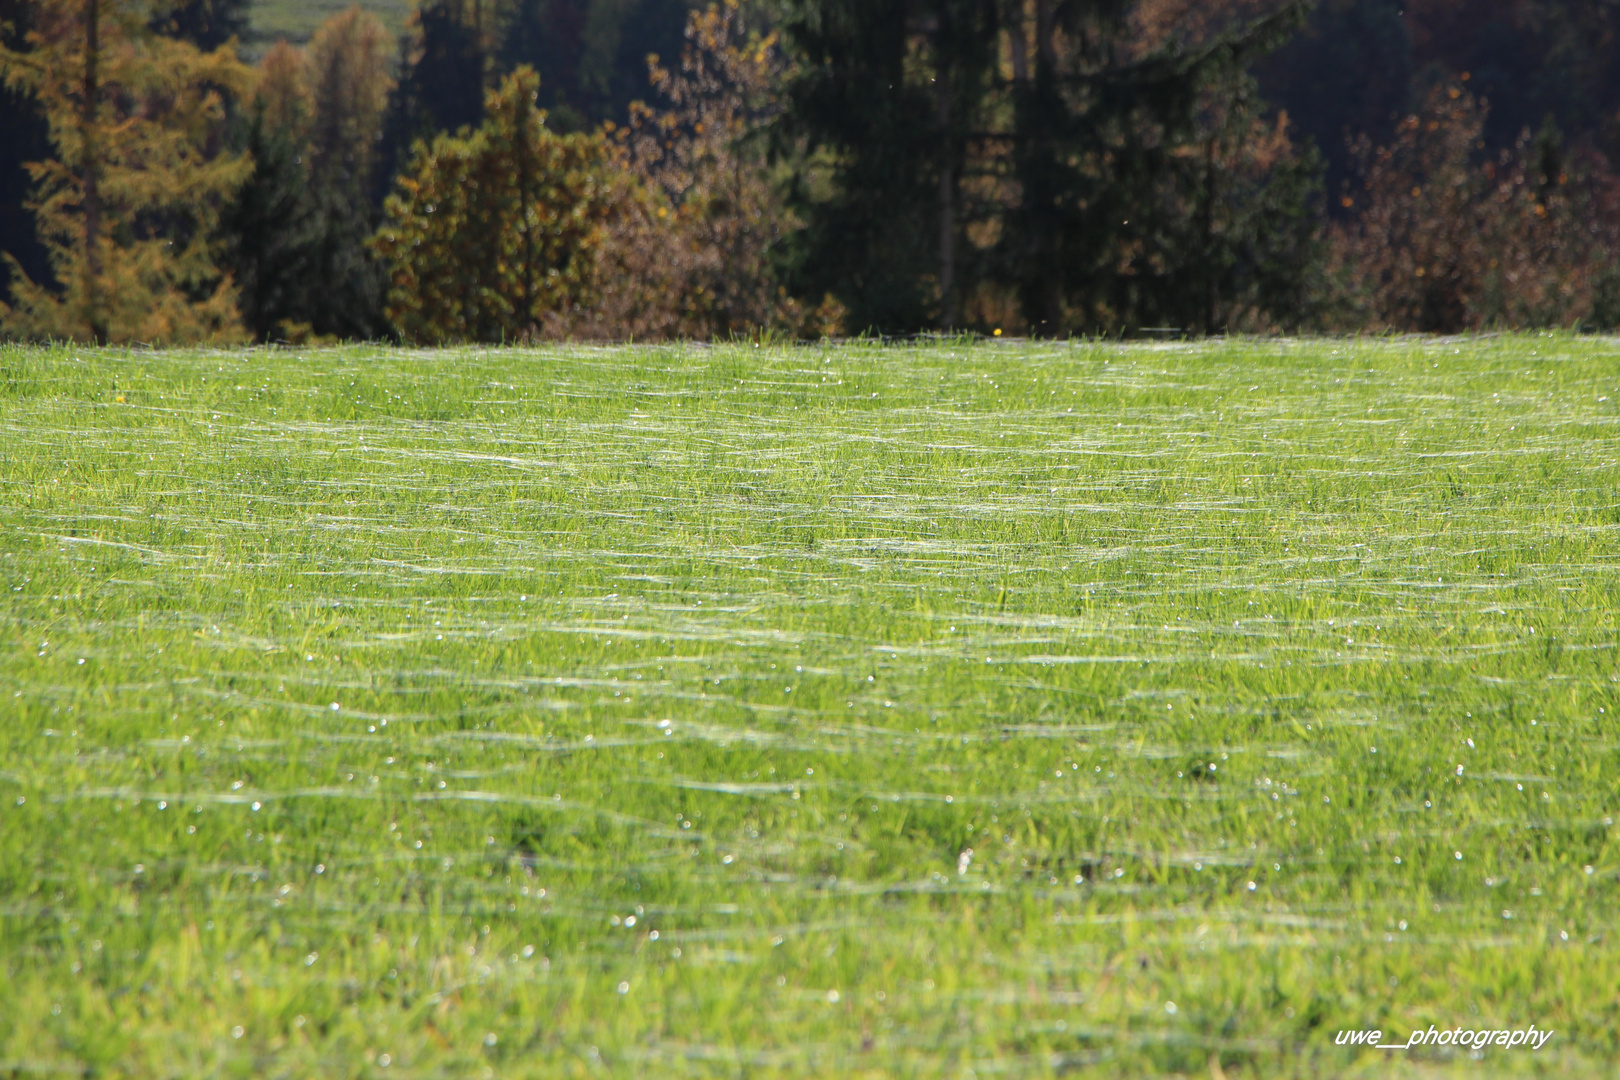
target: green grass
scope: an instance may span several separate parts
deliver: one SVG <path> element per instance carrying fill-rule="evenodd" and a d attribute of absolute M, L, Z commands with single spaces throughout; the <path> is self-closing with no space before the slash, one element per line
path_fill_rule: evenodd
<path fill-rule="evenodd" d="M 901 347 L 165 352 L 5 348 L 0 366 L 0 1075 L 337 1077 L 1144 1076 L 1608 1075 L 1620 1050 L 1615 829 L 1620 509 L 1620 344 L 1573 336 L 1455 341 L 1239 342 L 1157 347 L 963 342 Z M 1545 1049 L 1385 1053 L 1335 1046 L 1338 1029 L 1379 1027 L 1397 1039 L 1430 1026 L 1556 1028 Z"/>
<path fill-rule="evenodd" d="M 380 19 L 391 34 L 397 36 L 404 31 L 408 17 L 416 6 L 415 0 L 254 0 L 249 9 L 249 28 L 241 45 L 241 55 L 256 62 L 278 39 L 284 38 L 295 44 L 305 44 L 325 19 L 356 5 Z"/>

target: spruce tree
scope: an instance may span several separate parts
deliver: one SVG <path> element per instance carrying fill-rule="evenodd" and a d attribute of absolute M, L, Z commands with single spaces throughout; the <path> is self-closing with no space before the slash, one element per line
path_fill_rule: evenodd
<path fill-rule="evenodd" d="M 257 340 L 270 341 L 316 333 L 315 325 L 327 305 L 320 260 L 324 226 L 302 159 L 304 148 L 294 127 L 278 122 L 263 99 L 254 103 L 241 146 L 254 162 L 253 172 L 227 210 L 220 225 L 225 247 L 222 260 L 235 276 L 242 322 Z"/>
<path fill-rule="evenodd" d="M 960 279 L 959 237 L 965 214 L 960 202 L 961 182 L 972 162 L 994 72 L 996 11 L 990 0 L 801 0 L 790 9 L 783 27 L 801 60 L 781 132 L 803 145 L 809 156 L 831 162 L 831 195 L 800 200 L 807 225 L 796 284 L 807 295 L 835 294 L 847 305 L 850 328 L 889 331 L 953 324 Z"/>
<path fill-rule="evenodd" d="M 387 70 L 386 35 L 379 21 L 355 7 L 326 19 L 304 51 L 279 42 L 260 64 L 258 87 L 239 136 L 255 167 L 221 226 L 228 243 L 228 264 L 240 285 L 243 319 L 262 341 L 310 337 L 373 338 L 391 333 L 383 308 L 387 271 L 365 246 L 381 217 L 371 195 L 381 170 L 381 130 L 391 82 Z"/>
<path fill-rule="evenodd" d="M 1294 229 L 1307 222 L 1315 159 L 1295 162 L 1284 145 L 1257 156 L 1265 131 L 1259 128 L 1261 106 L 1244 66 L 1256 55 L 1279 43 L 1303 13 L 1297 2 L 1255 21 L 1236 17 L 1179 21 L 1148 36 L 1126 21 L 1127 6 L 1112 0 L 1061 9 L 1037 0 L 1032 15 L 1010 23 L 1008 31 L 1030 42 L 1028 76 L 1013 79 L 1012 175 L 1022 195 L 1007 218 L 1000 251 L 1005 279 L 1016 288 L 1030 332 L 1045 335 L 1165 327 L 1209 333 L 1225 328 L 1239 294 L 1251 294 L 1267 252 L 1295 250 L 1306 259 L 1313 253 L 1308 242 L 1273 239 L 1269 228 Z M 1299 311 L 1277 313 L 1296 321 Z"/>
<path fill-rule="evenodd" d="M 547 107 L 550 125 L 559 131 L 576 130 L 586 127 L 591 109 L 581 68 L 590 9 L 589 0 L 515 0 L 496 55 L 496 61 L 502 70 L 511 71 L 524 64 L 535 68 L 542 78 L 541 100 Z"/>
<path fill-rule="evenodd" d="M 151 19 L 151 28 L 161 34 L 190 42 L 205 51 L 210 51 L 244 35 L 249 25 L 249 0 L 181 0 L 181 2 L 159 10 Z"/>
<path fill-rule="evenodd" d="M 534 337 L 541 332 L 549 315 L 591 302 L 596 284 L 594 254 L 620 191 L 608 168 L 606 142 L 599 136 L 552 134 L 536 101 L 540 81 L 532 69 L 522 67 L 486 98 L 486 123 L 461 137 L 440 135 L 430 143 L 418 143 L 414 159 L 387 203 L 388 220 L 373 243 L 392 268 L 388 313 L 405 337 L 423 341 L 507 341 Z"/>
<path fill-rule="evenodd" d="M 1237 310 L 1293 301 L 1268 285 L 1279 257 L 1314 258 L 1308 216 L 1312 168 L 1259 126 L 1261 107 L 1242 68 L 1299 20 L 1304 0 L 1292 0 L 1266 18 L 1244 19 L 1234 3 L 1182 8 L 1163 26 L 1147 25 L 1142 6 L 1116 0 L 794 0 L 784 27 L 800 59 L 780 134 L 807 154 L 806 221 L 797 285 L 809 297 L 829 289 L 848 305 L 850 327 L 893 331 L 1011 323 L 1038 334 L 1128 330 L 1169 320 L 1186 329 L 1215 330 Z"/>
<path fill-rule="evenodd" d="M 510 0 L 503 4 L 502 25 L 494 58 L 498 69 L 506 73 L 523 64 L 535 67 L 542 78 L 542 100 L 548 107 L 551 126 L 560 131 L 582 129 L 599 121 L 624 122 L 632 102 L 644 99 L 648 91 L 647 61 L 650 54 L 669 64 L 676 61 L 685 46 L 683 36 L 690 15 L 699 9 L 691 0 Z"/>
<path fill-rule="evenodd" d="M 0 252 L 17 260 L 31 279 L 54 285 L 45 253 L 36 236 L 33 215 L 26 206 L 32 184 L 23 163 L 49 156 L 48 128 L 44 116 L 32 96 L 0 85 L 0 147 L 7 149 L 0 157 Z M 22 51 L 27 51 L 26 35 L 32 24 L 33 5 L 26 0 L 0 0 L 0 46 Z M 0 304 L 11 300 L 9 267 L 0 262 Z"/>
<path fill-rule="evenodd" d="M 240 335 L 231 282 L 216 263 L 215 228 L 221 208 L 252 167 L 243 155 L 212 152 L 225 118 L 225 94 L 243 91 L 250 76 L 229 45 L 211 52 L 151 33 L 145 11 L 124 0 L 41 0 L 26 51 L 0 48 L 0 73 L 9 87 L 35 97 L 46 115 L 55 157 L 27 165 L 36 188 L 31 207 L 61 293 L 29 278 L 14 261 L 13 304 L 0 312 L 0 325 L 12 335 L 95 341 L 229 340 Z"/>
<path fill-rule="evenodd" d="M 399 79 L 389 98 L 381 150 L 388 177 L 380 177 L 373 186 L 373 196 L 379 203 L 390 191 L 389 178 L 407 166 L 418 140 L 431 140 L 436 134 L 474 128 L 482 121 L 485 90 L 491 67 L 493 21 L 486 22 L 484 5 L 476 0 L 427 0 L 413 12 L 400 42 Z"/>

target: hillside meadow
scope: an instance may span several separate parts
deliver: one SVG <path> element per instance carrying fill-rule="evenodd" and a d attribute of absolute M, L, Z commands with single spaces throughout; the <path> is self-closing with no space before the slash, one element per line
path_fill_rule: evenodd
<path fill-rule="evenodd" d="M 174 351 L 0 347 L 0 1074 L 110 1077 L 1139 1077 L 1607 1076 L 1620 1053 L 1615 828 L 1620 658 L 1620 341 L 1576 335 L 1452 339 L 1234 340 L 1148 345 L 956 340 L 884 345 Z M 1335 1044 L 1341 1029 L 1523 1028 L 1555 1030 L 1543 1049 L 1383 1051 Z"/>

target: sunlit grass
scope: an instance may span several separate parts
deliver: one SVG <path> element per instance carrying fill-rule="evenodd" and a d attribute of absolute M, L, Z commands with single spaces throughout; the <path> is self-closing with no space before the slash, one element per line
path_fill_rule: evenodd
<path fill-rule="evenodd" d="M 1120 346 L 952 343 L 899 347 L 174 352 L 0 350 L 0 1073 L 126 1076 L 924 1076 L 1017 1075 L 1384 1076 L 1393 1072 L 1606 1074 L 1620 1051 L 1614 848 L 1620 511 L 1620 347 L 1608 339 L 1507 337 L 1476 340 Z M 1381 1028 L 1397 1039 L 1430 1026 L 1556 1028 L 1544 1050 L 1370 1052 L 1333 1045 L 1339 1028 Z"/>
<path fill-rule="evenodd" d="M 324 20 L 356 4 L 356 0 L 256 0 L 249 6 L 249 27 L 240 51 L 249 59 L 257 59 L 280 38 L 296 44 L 304 44 Z M 358 0 L 358 6 L 380 19 L 389 32 L 396 35 L 403 32 L 408 18 L 415 6 L 410 0 Z"/>

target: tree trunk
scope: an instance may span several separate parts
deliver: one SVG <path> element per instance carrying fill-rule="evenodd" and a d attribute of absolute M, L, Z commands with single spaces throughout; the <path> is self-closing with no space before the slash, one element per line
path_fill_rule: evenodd
<path fill-rule="evenodd" d="M 1056 60 L 1056 53 L 1054 37 L 1055 24 L 1053 0 L 1035 0 L 1036 16 L 1036 39 L 1037 60 L 1048 78 L 1055 76 Z"/>
<path fill-rule="evenodd" d="M 84 252 L 82 290 L 86 321 L 95 344 L 106 344 L 108 329 L 100 295 L 103 273 L 100 243 L 100 209 L 98 179 L 99 167 L 96 135 L 99 91 L 99 0 L 85 0 L 85 43 L 81 111 L 81 160 L 83 195 Z"/>
<path fill-rule="evenodd" d="M 1013 77 L 1016 83 L 1026 83 L 1030 77 L 1026 33 L 1025 14 L 1023 0 L 1010 0 L 1007 6 L 1006 26 Z"/>
<path fill-rule="evenodd" d="M 950 104 L 949 83 L 942 63 L 937 76 L 936 105 L 942 152 L 938 185 L 938 214 L 940 320 L 942 329 L 951 329 L 956 321 L 955 270 L 954 257 L 955 191 L 955 174 L 950 126 Z"/>
<path fill-rule="evenodd" d="M 1203 251 L 1206 294 L 1203 332 L 1206 336 L 1214 333 L 1217 313 L 1217 282 L 1214 269 L 1214 236 L 1213 223 L 1217 180 L 1215 154 L 1216 138 L 1212 133 L 1206 145 L 1203 220 Z"/>
<path fill-rule="evenodd" d="M 1060 193 L 1054 129 L 1063 110 L 1058 85 L 1054 0 L 1034 0 L 1035 26 L 1035 66 L 1025 134 L 1031 141 L 1024 196 L 1029 212 L 1030 267 L 1034 279 L 1026 290 L 1026 313 L 1033 337 L 1055 336 L 1061 329 L 1062 291 L 1058 264 L 1060 228 L 1053 209 Z"/>

